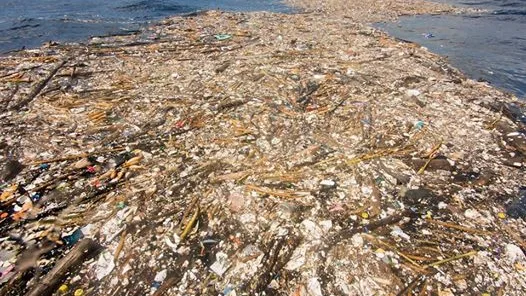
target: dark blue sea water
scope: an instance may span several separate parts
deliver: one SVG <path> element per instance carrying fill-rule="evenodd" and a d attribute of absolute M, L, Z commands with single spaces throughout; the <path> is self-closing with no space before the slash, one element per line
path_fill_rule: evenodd
<path fill-rule="evenodd" d="M 149 22 L 158 20 L 168 16 L 210 9 L 219 9 L 231 11 L 257 11 L 264 10 L 269 11 L 288 12 L 292 10 L 277 0 L 119 0 L 0 0 L 0 53 L 18 49 L 23 47 L 30 48 L 37 47 L 47 41 L 80 41 L 85 40 L 90 36 L 99 36 L 135 30 Z"/>
<path fill-rule="evenodd" d="M 394 23 L 382 23 L 376 25 L 394 36 L 421 44 L 434 52 L 447 57 L 451 63 L 472 78 L 487 81 L 497 87 L 514 93 L 521 98 L 526 98 L 526 0 L 434 0 L 438 2 L 451 3 L 458 6 L 489 10 L 485 12 L 465 15 L 428 16 L 404 17 Z"/>

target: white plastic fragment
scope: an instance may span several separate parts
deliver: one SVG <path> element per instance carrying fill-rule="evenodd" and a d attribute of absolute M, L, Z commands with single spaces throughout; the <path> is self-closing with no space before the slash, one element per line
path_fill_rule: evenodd
<path fill-rule="evenodd" d="M 303 245 L 295 249 L 290 259 L 287 263 L 284 268 L 291 271 L 296 270 L 305 264 L 306 260 L 306 251 L 307 245 Z"/>
<path fill-rule="evenodd" d="M 108 251 L 106 250 L 106 251 L 102 252 L 99 257 L 96 266 L 95 270 L 96 276 L 97 279 L 100 280 L 111 273 L 115 266 L 114 259 L 113 255 Z"/>
<path fill-rule="evenodd" d="M 318 278 L 314 277 L 312 278 L 310 278 L 307 285 L 307 289 L 308 295 L 313 296 L 320 296 L 324 295 L 322 293 L 321 286 L 318 280 Z"/>
<path fill-rule="evenodd" d="M 332 221 L 330 220 L 324 220 L 319 222 L 319 225 L 323 231 L 325 233 L 329 232 L 333 225 Z"/>
<path fill-rule="evenodd" d="M 304 220 L 301 224 L 301 229 L 303 233 L 304 233 L 306 237 L 312 240 L 318 240 L 320 239 L 322 235 L 322 231 L 320 227 L 314 222 L 310 220 Z"/>
<path fill-rule="evenodd" d="M 165 243 L 171 248 L 173 252 L 177 252 L 177 249 L 180 242 L 180 237 L 176 234 L 174 232 L 173 239 L 174 237 L 174 241 L 172 242 L 169 237 L 165 237 Z"/>
<path fill-rule="evenodd" d="M 211 270 L 219 276 L 223 276 L 223 275 L 229 267 L 228 257 L 227 254 L 223 253 L 224 252 L 219 252 L 217 253 L 216 254 L 216 260 L 210 267 Z"/>
<path fill-rule="evenodd" d="M 162 282 L 166 279 L 167 275 L 167 270 L 165 269 L 160 271 L 155 275 L 154 281 L 155 280 L 157 282 Z"/>
<path fill-rule="evenodd" d="M 280 288 L 279 282 L 275 279 L 274 279 L 269 283 L 268 287 L 272 289 L 276 290 Z"/>
<path fill-rule="evenodd" d="M 420 95 L 422 93 L 419 90 L 415 89 L 409 89 L 407 90 L 406 91 L 406 95 L 410 97 L 416 96 L 415 97 Z"/>
<path fill-rule="evenodd" d="M 360 233 L 356 233 L 358 234 L 354 234 L 351 239 L 351 242 L 353 246 L 358 248 L 363 246 L 364 242 L 363 238 Z"/>
<path fill-rule="evenodd" d="M 90 236 L 92 233 L 93 228 L 93 224 L 89 224 L 81 228 L 81 231 L 84 236 Z"/>
<path fill-rule="evenodd" d="M 324 180 L 323 179 L 320 183 L 320 185 L 328 187 L 334 187 L 336 184 L 336 182 L 332 180 L 328 179 Z"/>
<path fill-rule="evenodd" d="M 394 226 L 393 229 L 390 234 L 395 237 L 399 237 L 404 239 L 408 241 L 410 241 L 410 236 L 405 233 L 400 227 L 396 226 Z"/>
<path fill-rule="evenodd" d="M 505 249 L 505 256 L 510 264 L 512 264 L 518 261 L 525 261 L 526 257 L 521 248 L 513 244 L 506 244 Z"/>
<path fill-rule="evenodd" d="M 477 211 L 473 209 L 468 209 L 464 212 L 464 216 L 467 218 L 472 219 L 477 219 L 481 217 L 481 214 Z"/>

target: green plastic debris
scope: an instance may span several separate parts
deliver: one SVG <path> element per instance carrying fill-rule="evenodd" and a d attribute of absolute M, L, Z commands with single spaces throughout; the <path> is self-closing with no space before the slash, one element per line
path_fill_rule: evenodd
<path fill-rule="evenodd" d="M 126 203 L 123 201 L 121 201 L 117 203 L 116 207 L 119 209 L 124 209 L 126 207 Z"/>
<path fill-rule="evenodd" d="M 214 35 L 215 38 L 220 41 L 225 40 L 232 38 L 232 35 L 228 34 L 218 34 Z"/>

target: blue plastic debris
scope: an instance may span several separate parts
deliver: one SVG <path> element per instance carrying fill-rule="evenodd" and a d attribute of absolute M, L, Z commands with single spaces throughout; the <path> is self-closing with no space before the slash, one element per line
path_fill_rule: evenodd
<path fill-rule="evenodd" d="M 48 164 L 41 164 L 39 167 L 39 169 L 44 170 L 46 170 L 50 168 L 50 165 Z"/>
<path fill-rule="evenodd" d="M 66 244 L 70 246 L 76 244 L 78 241 L 84 237 L 84 235 L 81 229 L 79 228 L 77 228 L 72 234 L 67 236 L 63 237 L 63 240 Z"/>
<path fill-rule="evenodd" d="M 35 193 L 35 194 L 31 196 L 31 200 L 35 203 L 39 201 L 42 197 L 43 196 L 39 193 Z"/>
<path fill-rule="evenodd" d="M 152 287 L 158 289 L 159 289 L 162 283 L 158 281 L 154 281 L 151 286 Z"/>
<path fill-rule="evenodd" d="M 423 128 L 424 126 L 424 122 L 420 120 L 418 121 L 414 124 L 414 125 L 417 130 L 418 128 L 418 130 Z"/>

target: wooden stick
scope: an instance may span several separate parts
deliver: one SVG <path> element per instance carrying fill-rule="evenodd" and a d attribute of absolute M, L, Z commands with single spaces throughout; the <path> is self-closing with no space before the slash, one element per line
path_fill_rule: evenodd
<path fill-rule="evenodd" d="M 17 104 L 10 108 L 12 110 L 18 110 L 24 107 L 35 99 L 35 98 L 44 88 L 47 84 L 58 71 L 58 70 L 66 64 L 67 60 L 65 60 L 60 63 L 54 68 L 51 71 L 46 78 L 39 83 L 31 92 L 27 97 L 27 98 L 21 101 Z"/>
<path fill-rule="evenodd" d="M 190 232 L 200 212 L 199 206 L 198 205 L 196 211 L 186 226 L 182 234 L 181 235 L 181 241 L 183 241 Z"/>
<path fill-rule="evenodd" d="M 255 191 L 259 193 L 271 195 L 284 198 L 295 198 L 300 197 L 300 195 L 294 192 L 289 192 L 281 190 L 272 190 L 265 188 L 249 184 L 245 186 L 248 190 Z"/>
<path fill-rule="evenodd" d="M 413 149 L 407 147 L 404 147 L 400 148 L 395 148 L 381 149 L 367 153 L 354 157 L 350 159 L 346 159 L 346 161 L 349 166 L 354 165 L 363 161 L 365 161 L 369 160 L 386 156 L 392 156 L 402 154 L 406 154 L 413 150 Z"/>
<path fill-rule="evenodd" d="M 466 232 L 475 233 L 486 235 L 490 235 L 494 233 L 488 231 L 476 229 L 471 228 L 451 223 L 430 219 L 429 219 L 424 220 L 428 223 L 435 224 L 446 227 Z"/>
<path fill-rule="evenodd" d="M 456 260 L 467 257 L 475 255 L 479 252 L 477 251 L 472 251 L 467 253 L 459 255 L 458 255 L 448 258 L 432 263 L 425 266 L 425 268 L 436 266 Z"/>
<path fill-rule="evenodd" d="M 25 296 L 46 296 L 51 295 L 55 292 L 57 288 L 62 282 L 67 273 L 74 267 L 79 265 L 86 260 L 93 257 L 97 254 L 101 247 L 98 243 L 90 239 L 83 239 L 75 245 L 67 255 L 58 261 L 54 268 L 44 276 L 44 278 L 38 281 L 35 287 L 28 292 Z"/>
<path fill-rule="evenodd" d="M 425 164 L 421 167 L 417 173 L 418 174 L 422 174 L 425 170 L 431 161 L 436 157 L 436 153 L 440 148 L 442 145 L 443 141 L 440 141 L 440 143 L 432 148 L 432 149 L 428 155 L 428 159 Z"/>
<path fill-rule="evenodd" d="M 119 243 L 115 251 L 114 256 L 114 261 L 117 262 L 120 254 L 124 246 L 125 240 L 128 232 L 124 231 L 123 232 L 121 235 Z"/>

